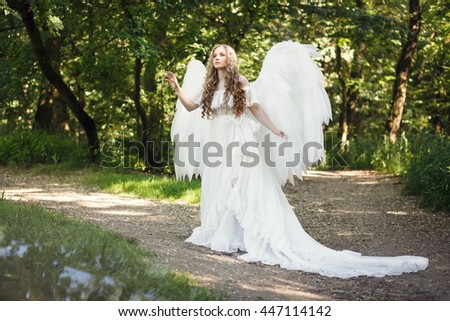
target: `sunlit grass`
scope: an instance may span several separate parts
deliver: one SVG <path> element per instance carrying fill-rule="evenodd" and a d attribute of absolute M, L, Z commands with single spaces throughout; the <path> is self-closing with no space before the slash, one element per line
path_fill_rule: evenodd
<path fill-rule="evenodd" d="M 150 175 L 142 173 L 130 172 L 125 173 L 115 172 L 111 170 L 104 169 L 102 170 L 89 170 L 82 172 L 82 176 L 80 181 L 83 186 L 97 187 L 108 192 L 126 194 L 145 199 L 156 200 L 181 201 L 197 205 L 200 201 L 200 180 L 184 181 L 178 181 L 172 177 L 157 175 Z"/>
<path fill-rule="evenodd" d="M 77 221 L 69 219 L 62 214 L 50 212 L 38 207 L 0 199 L 0 300 L 214 300 L 219 298 L 209 290 L 195 286 L 193 280 L 185 275 L 164 270 L 157 265 L 154 254 L 139 247 L 135 239 L 125 237 L 115 232 L 103 229 L 91 223 Z"/>

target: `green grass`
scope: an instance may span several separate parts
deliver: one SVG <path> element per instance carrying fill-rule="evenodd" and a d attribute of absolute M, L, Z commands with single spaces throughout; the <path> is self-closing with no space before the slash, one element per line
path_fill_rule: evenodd
<path fill-rule="evenodd" d="M 340 149 L 336 141 L 326 142 L 330 147 L 327 151 L 327 163 L 321 168 L 325 168 L 340 170 L 344 169 L 351 170 L 376 170 L 386 174 L 399 175 L 403 173 L 407 170 L 408 163 L 412 156 L 410 143 L 408 139 L 404 136 L 399 137 L 396 143 L 390 142 L 389 138 L 386 136 L 357 136 L 348 141 L 345 148 Z M 326 138 L 330 140 L 331 135 Z"/>
<path fill-rule="evenodd" d="M 90 170 L 84 171 L 79 182 L 84 186 L 97 187 L 112 193 L 126 194 L 146 199 L 157 200 L 181 201 L 197 205 L 200 201 L 200 180 L 184 181 L 178 181 L 172 177 L 157 175 L 151 175 L 135 172 L 118 172 L 108 169 L 102 169 L 100 170 Z"/>
<path fill-rule="evenodd" d="M 69 219 L 62 214 L 47 211 L 39 207 L 1 199 L 0 204 L 0 271 L 1 275 L 0 292 L 0 300 L 218 300 L 217 296 L 209 290 L 195 286 L 192 280 L 185 275 L 164 270 L 157 265 L 154 254 L 139 247 L 135 239 L 125 237 L 115 232 L 103 229 L 91 223 L 77 221 Z"/>

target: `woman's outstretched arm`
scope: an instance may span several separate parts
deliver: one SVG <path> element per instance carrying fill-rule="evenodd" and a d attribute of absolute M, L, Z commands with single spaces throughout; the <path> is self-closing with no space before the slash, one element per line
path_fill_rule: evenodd
<path fill-rule="evenodd" d="M 199 107 L 199 105 L 193 102 L 187 96 L 179 84 L 176 77 L 172 72 L 168 71 L 165 78 L 169 83 L 173 90 L 174 90 L 180 101 L 183 105 L 188 111 L 192 111 Z"/>
<path fill-rule="evenodd" d="M 283 131 L 276 128 L 266 114 L 261 106 L 257 103 L 254 103 L 250 108 L 250 110 L 257 120 L 266 127 L 274 133 L 274 134 L 283 138 L 287 136 L 286 135 Z"/>
<path fill-rule="evenodd" d="M 276 128 L 271 121 L 263 109 L 258 103 L 254 103 L 250 108 L 250 110 L 257 120 L 266 127 L 270 130 L 276 135 L 284 138 L 286 135 L 283 131 Z M 251 85 L 245 77 L 241 75 L 239 80 L 243 88 L 249 87 Z"/>
<path fill-rule="evenodd" d="M 269 118 L 260 105 L 256 103 L 250 106 L 250 110 L 259 122 L 265 126 L 276 135 L 281 137 L 285 137 L 287 135 L 283 132 L 285 131 L 280 130 L 273 125 Z M 239 82 L 240 82 L 242 87 L 245 88 L 249 88 L 250 84 L 247 79 L 242 74 L 239 78 Z"/>

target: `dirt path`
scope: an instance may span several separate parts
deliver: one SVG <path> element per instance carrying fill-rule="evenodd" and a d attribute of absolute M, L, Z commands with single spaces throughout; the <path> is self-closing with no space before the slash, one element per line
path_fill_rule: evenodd
<path fill-rule="evenodd" d="M 285 191 L 305 230 L 322 244 L 338 250 L 347 249 L 360 252 L 366 255 L 418 255 L 430 258 L 430 267 L 422 272 L 382 278 L 361 277 L 344 280 L 246 262 L 237 259 L 237 254 L 226 255 L 183 242 L 199 222 L 199 206 L 150 201 L 99 192 L 65 184 L 65 177 L 33 176 L 26 173 L 12 174 L 3 170 L 3 178 L 0 182 L 0 193 L 4 191 L 4 198 L 37 203 L 49 209 L 61 211 L 72 217 L 88 220 L 138 239 L 144 248 L 153 249 L 159 257 L 162 265 L 181 272 L 186 272 L 196 279 L 199 285 L 211 287 L 226 295 L 232 300 L 450 300 L 450 213 L 432 213 L 417 207 L 414 198 L 402 195 L 398 179 L 368 172 L 355 171 L 343 172 L 312 172 L 295 186 L 287 185 Z"/>

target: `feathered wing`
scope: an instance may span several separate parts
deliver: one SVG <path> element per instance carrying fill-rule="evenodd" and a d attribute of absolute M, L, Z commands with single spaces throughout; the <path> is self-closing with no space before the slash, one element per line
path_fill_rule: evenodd
<path fill-rule="evenodd" d="M 264 60 L 262 68 L 258 78 L 250 85 L 256 92 L 262 107 L 275 126 L 284 131 L 288 137 L 286 141 L 274 135 L 262 126 L 258 134 L 259 140 L 263 142 L 266 135 L 271 135 L 270 141 L 275 141 L 277 145 L 267 148 L 267 144 L 262 152 L 266 156 L 266 163 L 272 166 L 279 183 L 284 185 L 288 179 L 293 183 L 293 173 L 301 178 L 303 172 L 317 162 L 325 160 L 325 153 L 322 123 L 328 124 L 332 117 L 330 102 L 323 85 L 324 77 L 317 65 L 311 57 L 320 57 L 314 45 L 305 45 L 291 41 L 286 41 L 274 45 L 268 52 Z"/>
<path fill-rule="evenodd" d="M 201 117 L 201 108 L 198 108 L 191 112 L 187 111 L 178 98 L 176 105 L 176 110 L 171 129 L 171 139 L 175 144 L 174 166 L 177 179 L 184 179 L 186 176 L 190 181 L 194 175 L 195 177 L 201 174 L 200 148 L 199 144 L 203 139 L 207 121 Z M 201 95 L 206 73 L 206 68 L 199 60 L 190 60 L 182 83 L 182 87 L 187 96 L 193 101 L 199 103 L 201 99 Z"/>

